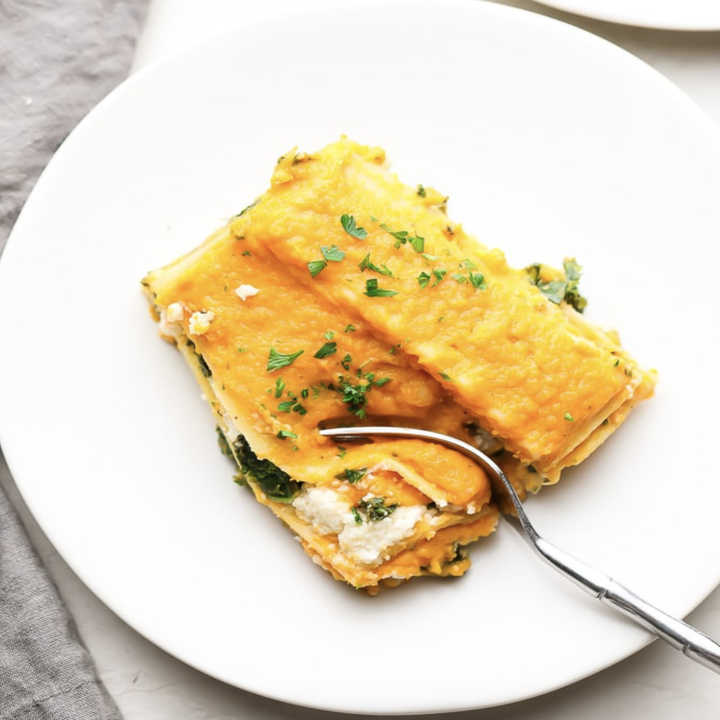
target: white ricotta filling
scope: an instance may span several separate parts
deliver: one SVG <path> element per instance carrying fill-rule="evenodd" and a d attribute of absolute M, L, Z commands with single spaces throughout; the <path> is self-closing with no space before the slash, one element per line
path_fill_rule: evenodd
<path fill-rule="evenodd" d="M 315 531 L 322 535 L 333 534 L 339 534 L 344 528 L 346 517 L 349 516 L 354 521 L 349 504 L 342 499 L 337 492 L 329 488 L 313 487 L 304 490 L 291 502 L 300 518 L 312 526 Z"/>
<path fill-rule="evenodd" d="M 421 519 L 426 510 L 425 506 L 399 506 L 390 516 L 375 522 L 368 522 L 358 525 L 352 517 L 352 523 L 346 522 L 344 528 L 338 537 L 341 551 L 349 558 L 365 565 L 377 565 L 385 559 L 384 555 L 388 548 L 392 547 L 413 534 L 415 524 Z"/>
<path fill-rule="evenodd" d="M 184 309 L 181 303 L 174 302 L 161 310 L 160 317 L 159 328 L 162 334 L 173 337 L 177 337 L 181 334 L 182 330 L 180 323 L 184 315 Z"/>
<path fill-rule="evenodd" d="M 387 550 L 413 534 L 416 523 L 423 518 L 428 509 L 423 505 L 399 506 L 392 514 L 378 521 L 357 523 L 350 504 L 331 488 L 312 487 L 304 489 L 292 503 L 300 519 L 310 524 L 315 531 L 323 535 L 334 534 L 338 536 L 340 550 L 345 557 L 355 562 L 368 566 L 376 566 L 386 559 Z"/>
<path fill-rule="evenodd" d="M 256 295 L 259 293 L 259 289 L 251 285 L 247 284 L 242 284 L 234 291 L 240 299 L 244 301 L 248 298 Z"/>
<path fill-rule="evenodd" d="M 188 326 L 189 333 L 195 335 L 201 335 L 207 332 L 215 318 L 215 314 L 210 311 L 205 312 L 195 312 L 190 316 Z"/>
<path fill-rule="evenodd" d="M 172 323 L 181 321 L 184 316 L 184 310 L 183 305 L 179 302 L 173 302 L 167 306 L 165 312 L 167 321 Z"/>

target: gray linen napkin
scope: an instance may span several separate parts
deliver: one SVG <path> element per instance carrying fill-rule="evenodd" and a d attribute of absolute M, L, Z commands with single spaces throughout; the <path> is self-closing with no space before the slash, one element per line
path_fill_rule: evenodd
<path fill-rule="evenodd" d="M 148 0 L 0 0 L 0 254 L 20 209 L 43 168 L 66 135 L 89 110 L 127 75 Z M 27 534 L 1 486 L 9 482 L 8 470 L 0 456 L 0 720 L 120 720 L 120 713 L 99 680 L 93 663 L 58 592 L 27 538 Z"/>

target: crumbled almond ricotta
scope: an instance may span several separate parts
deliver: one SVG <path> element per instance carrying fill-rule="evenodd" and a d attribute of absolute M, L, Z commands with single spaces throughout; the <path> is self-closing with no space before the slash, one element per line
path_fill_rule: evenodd
<path fill-rule="evenodd" d="M 184 309 L 181 303 L 175 302 L 162 309 L 160 313 L 159 329 L 162 334 L 171 337 L 177 337 L 181 334 L 182 330 L 180 323 L 184 315 Z"/>
<path fill-rule="evenodd" d="M 312 487 L 304 490 L 292 503 L 301 519 L 310 524 L 319 533 L 324 535 L 332 533 L 337 534 L 343 530 L 347 517 L 353 519 L 350 504 L 342 499 L 338 493 L 330 488 Z"/>
<path fill-rule="evenodd" d="M 398 507 L 391 515 L 378 521 L 357 523 L 350 504 L 331 488 L 323 487 L 311 487 L 303 490 L 292 503 L 300 519 L 308 523 L 320 534 L 337 534 L 341 553 L 349 560 L 371 567 L 377 566 L 386 559 L 387 550 L 411 535 L 417 522 L 421 520 L 432 521 L 424 505 L 404 506 Z M 369 494 L 366 499 L 373 497 Z"/>
<path fill-rule="evenodd" d="M 379 564 L 385 559 L 384 554 L 391 547 L 413 534 L 415 524 L 422 518 L 426 511 L 425 505 L 399 507 L 389 516 L 377 522 L 364 523 L 359 525 L 353 519 L 352 523 L 346 522 L 343 530 L 339 535 L 340 548 L 346 557 L 364 565 L 374 566 Z"/>
<path fill-rule="evenodd" d="M 210 311 L 205 312 L 194 312 L 190 317 L 188 327 L 189 333 L 195 335 L 201 335 L 207 332 L 215 318 L 215 314 Z"/>
<path fill-rule="evenodd" d="M 256 295 L 259 293 L 259 289 L 251 285 L 247 284 L 241 284 L 235 291 L 239 298 L 244 301 L 248 298 Z"/>
<path fill-rule="evenodd" d="M 168 323 L 180 322 L 184 316 L 184 310 L 183 305 L 179 302 L 173 302 L 166 307 L 165 313 L 165 317 Z"/>

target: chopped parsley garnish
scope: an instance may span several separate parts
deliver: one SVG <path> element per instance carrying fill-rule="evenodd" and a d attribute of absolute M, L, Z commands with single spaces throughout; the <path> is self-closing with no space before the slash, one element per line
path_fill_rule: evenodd
<path fill-rule="evenodd" d="M 351 324 L 349 324 L 344 328 L 344 332 L 347 333 L 355 332 L 356 330 L 355 326 Z"/>
<path fill-rule="evenodd" d="M 355 484 L 361 480 L 365 476 L 367 472 L 367 468 L 363 467 L 364 468 L 355 469 L 347 468 L 341 473 L 335 476 L 336 479 L 347 481 L 351 484 Z"/>
<path fill-rule="evenodd" d="M 352 508 L 353 515 L 356 523 L 361 525 L 364 522 L 378 522 L 390 516 L 399 506 L 396 502 L 387 506 L 385 499 L 381 497 L 374 497 L 361 500 L 358 504 Z"/>
<path fill-rule="evenodd" d="M 364 294 L 369 297 L 391 297 L 398 294 L 397 291 L 381 288 L 378 285 L 377 279 L 370 279 L 366 281 L 366 288 Z"/>
<path fill-rule="evenodd" d="M 367 392 L 372 388 L 372 382 L 360 383 L 354 385 L 350 380 L 340 375 L 338 391 L 342 396 L 342 401 L 348 405 L 348 408 L 351 413 L 362 419 L 366 417 L 365 408 L 367 404 Z"/>
<path fill-rule="evenodd" d="M 564 415 L 564 419 L 570 422 L 574 421 L 574 419 L 570 412 L 566 412 Z"/>
<path fill-rule="evenodd" d="M 327 342 L 322 345 L 314 355 L 314 358 L 321 359 L 325 358 L 337 352 L 337 342 Z"/>
<path fill-rule="evenodd" d="M 379 267 L 370 260 L 370 253 L 368 253 L 361 261 L 359 264 L 359 268 L 364 272 L 366 270 L 371 270 L 383 275 L 391 277 L 395 277 L 392 272 L 385 263 L 383 267 Z"/>
<path fill-rule="evenodd" d="M 426 197 L 426 191 L 422 184 L 419 184 L 417 188 L 417 195 L 424 198 Z"/>
<path fill-rule="evenodd" d="M 431 287 L 437 286 L 445 277 L 448 271 L 445 269 L 433 269 L 431 274 L 424 272 L 420 273 L 417 278 L 418 283 L 421 288 L 425 288 L 429 286 L 431 280 L 434 278 L 434 281 Z M 451 276 L 458 282 L 462 283 L 467 281 L 464 277 L 457 274 Z"/>
<path fill-rule="evenodd" d="M 358 370 L 357 375 L 359 382 L 355 384 L 345 376 L 341 375 L 338 380 L 338 386 L 332 388 L 342 395 L 342 401 L 346 403 L 350 412 L 361 419 L 366 418 L 366 413 L 365 409 L 368 401 L 367 394 L 372 387 L 381 387 L 392 380 L 388 377 L 375 379 L 375 374 L 371 372 L 363 373 L 362 370 Z"/>
<path fill-rule="evenodd" d="M 274 394 L 276 398 L 280 398 L 282 395 L 285 388 L 285 383 L 281 377 L 276 380 Z"/>
<path fill-rule="evenodd" d="M 315 261 L 311 261 L 307 263 L 307 267 L 312 277 L 316 277 L 327 265 L 327 261 L 323 260 L 317 260 Z"/>
<path fill-rule="evenodd" d="M 356 221 L 353 215 L 343 214 L 340 219 L 342 226 L 346 233 L 352 237 L 363 240 L 367 237 L 367 231 L 363 228 L 357 226 Z"/>
<path fill-rule="evenodd" d="M 335 245 L 330 246 L 322 246 L 321 251 L 324 258 L 328 261 L 339 262 L 343 260 L 345 256 L 345 252 L 341 249 Z"/>
<path fill-rule="evenodd" d="M 279 352 L 273 347 L 271 347 L 269 353 L 267 365 L 267 372 L 269 373 L 293 363 L 299 356 L 303 354 L 304 350 L 300 350 L 295 353 L 285 354 Z"/>
<path fill-rule="evenodd" d="M 578 312 L 582 313 L 587 305 L 587 300 L 580 295 L 578 287 L 581 274 L 581 268 L 574 258 L 566 258 L 563 263 L 563 267 L 565 275 L 565 280 L 544 281 L 541 278 L 542 265 L 536 263 L 525 268 L 531 283 L 536 286 L 553 304 L 559 304 L 564 301 Z"/>
<path fill-rule="evenodd" d="M 479 272 L 469 272 L 468 277 L 471 284 L 474 288 L 478 290 L 482 290 L 486 289 L 487 285 L 483 274 Z"/>
<path fill-rule="evenodd" d="M 417 253 L 422 253 L 424 250 L 424 238 L 418 235 L 411 235 L 407 230 L 395 231 L 382 222 L 379 226 L 393 237 L 395 238 L 395 248 L 399 248 L 402 245 L 409 243 Z"/>
<path fill-rule="evenodd" d="M 347 352 L 341 361 L 342 368 L 343 367 L 346 371 L 350 369 L 350 365 L 352 362 L 352 356 L 348 353 Z"/>
<path fill-rule="evenodd" d="M 442 379 L 448 382 L 454 382 L 454 381 L 451 376 L 450 377 L 447 373 L 441 372 L 439 373 Z"/>
<path fill-rule="evenodd" d="M 294 432 L 285 430 L 281 430 L 277 433 L 277 437 L 281 439 L 292 438 L 297 438 L 298 436 Z"/>
<path fill-rule="evenodd" d="M 286 413 L 295 412 L 299 414 L 299 415 L 303 415 L 307 414 L 307 409 L 297 400 L 297 396 L 291 394 L 291 399 L 287 401 L 284 401 L 278 405 L 278 410 L 282 412 L 288 412 Z"/>
<path fill-rule="evenodd" d="M 312 277 L 315 277 L 326 268 L 329 262 L 339 262 L 343 260 L 345 256 L 345 252 L 335 245 L 330 246 L 321 246 L 321 252 L 324 259 L 311 261 L 306 264 Z"/>

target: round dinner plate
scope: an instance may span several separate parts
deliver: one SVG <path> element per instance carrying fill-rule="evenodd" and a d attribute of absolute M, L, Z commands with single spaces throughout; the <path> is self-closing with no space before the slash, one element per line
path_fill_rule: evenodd
<path fill-rule="evenodd" d="M 607 21 L 634 26 L 668 30 L 695 31 L 720 31 L 720 3 L 716 0 L 538 0 L 541 4 L 576 14 Z"/>
<path fill-rule="evenodd" d="M 420 579 L 372 598 L 334 581 L 311 561 L 288 531 L 232 479 L 233 470 L 216 446 L 213 420 L 178 352 L 160 340 L 138 283 L 145 273 L 185 252 L 265 190 L 276 158 L 294 146 L 310 152 L 344 135 L 384 148 L 403 181 L 434 186 L 450 196 L 450 216 L 489 245 L 501 247 L 513 265 L 579 259 L 590 320 L 619 328 L 625 345 L 642 363 L 659 368 L 659 389 L 593 457 L 527 502 L 528 512 L 549 540 L 604 570 L 669 612 L 682 616 L 698 605 L 719 582 L 720 490 L 709 451 L 717 444 L 720 391 L 713 332 L 720 310 L 716 288 L 720 219 L 720 132 L 677 88 L 637 59 L 600 39 L 562 23 L 509 7 L 461 0 L 310 3 L 261 18 L 154 65 L 128 80 L 89 114 L 55 155 L 21 213 L 0 265 L 0 438 L 14 477 L 35 518 L 76 573 L 119 617 L 166 651 L 215 678 L 262 695 L 305 706 L 358 713 L 418 713 L 487 707 L 528 698 L 579 680 L 632 654 L 650 641 L 651 635 L 584 594 L 540 562 L 510 526 L 502 524 L 493 537 L 472 547 L 473 567 L 463 579 Z"/>

